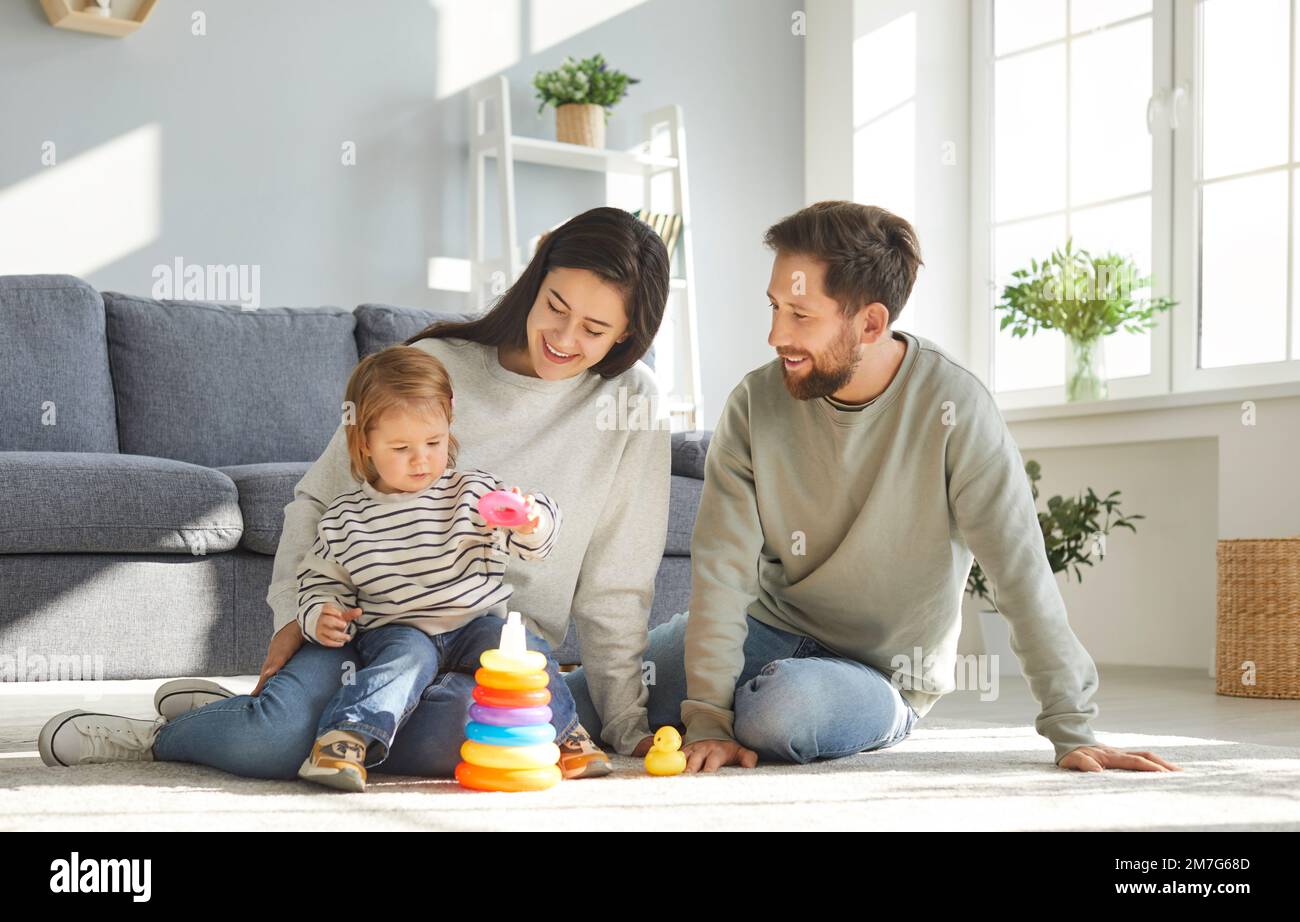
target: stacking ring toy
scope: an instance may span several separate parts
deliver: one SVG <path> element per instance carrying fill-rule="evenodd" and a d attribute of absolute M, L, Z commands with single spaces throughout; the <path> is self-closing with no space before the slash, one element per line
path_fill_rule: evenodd
<path fill-rule="evenodd" d="M 526 651 L 521 655 L 514 655 L 505 653 L 498 649 L 492 649 L 481 653 L 480 662 L 483 667 L 494 672 L 528 672 L 545 671 L 548 665 L 547 658 L 543 653 L 536 651 Z"/>
<path fill-rule="evenodd" d="M 508 770 L 483 767 L 466 762 L 461 762 L 456 766 L 455 777 L 459 783 L 474 790 L 516 792 L 543 790 L 558 784 L 561 779 L 561 773 L 558 765 L 552 765 L 545 768 Z"/>
<path fill-rule="evenodd" d="M 475 679 L 478 685 L 506 691 L 536 690 L 546 688 L 549 684 L 550 679 L 549 674 L 543 671 L 522 673 L 500 672 L 480 667 L 475 673 Z"/>
<path fill-rule="evenodd" d="M 507 709 L 514 708 L 540 707 L 549 704 L 552 696 L 548 688 L 529 690 L 505 690 L 475 686 L 472 693 L 474 699 L 477 703 L 490 707 Z"/>
<path fill-rule="evenodd" d="M 460 753 L 463 760 L 485 768 L 518 769 L 543 768 L 557 765 L 560 757 L 559 747 L 553 742 L 526 746 L 499 747 L 468 740 L 461 745 Z"/>
<path fill-rule="evenodd" d="M 483 495 L 479 500 L 477 506 L 478 512 L 490 526 L 513 527 L 525 524 L 528 517 L 526 500 L 519 494 L 506 491 L 492 491 Z"/>
<path fill-rule="evenodd" d="M 481 668 L 477 668 L 470 716 L 455 773 L 458 781 L 468 789 L 504 791 L 542 790 L 557 784 L 564 774 L 557 764 L 561 755 L 551 721 L 549 659 L 545 654 L 527 649 L 527 635 L 520 612 L 510 610 L 497 647 L 480 654 Z"/>
<path fill-rule="evenodd" d="M 556 735 L 554 728 L 550 723 L 510 727 L 495 726 L 471 721 L 464 727 L 467 738 L 472 741 L 492 746 L 511 747 L 531 746 L 554 742 Z"/>
<path fill-rule="evenodd" d="M 546 706 L 511 708 L 494 707 L 475 704 L 470 706 L 469 713 L 471 720 L 479 723 L 502 727 L 511 727 L 544 724 L 549 724 L 553 716 L 552 710 Z"/>

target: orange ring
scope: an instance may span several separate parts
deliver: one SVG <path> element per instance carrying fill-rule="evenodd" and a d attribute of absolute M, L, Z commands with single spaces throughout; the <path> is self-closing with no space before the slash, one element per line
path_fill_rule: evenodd
<path fill-rule="evenodd" d="M 558 766 L 549 766 L 545 768 L 512 770 L 486 768 L 462 761 L 456 766 L 455 774 L 457 781 L 463 786 L 474 790 L 514 792 L 542 790 L 552 787 L 561 780 L 561 772 Z"/>
<path fill-rule="evenodd" d="M 546 705 L 551 701 L 551 694 L 548 688 L 512 691 L 496 689 L 479 685 L 474 687 L 472 694 L 477 703 L 490 707 L 512 708 L 521 707 L 532 707 Z"/>
<path fill-rule="evenodd" d="M 551 677 L 545 671 L 518 673 L 500 672 L 480 667 L 475 673 L 475 680 L 479 685 L 496 689 L 513 691 L 542 689 L 548 686 Z"/>

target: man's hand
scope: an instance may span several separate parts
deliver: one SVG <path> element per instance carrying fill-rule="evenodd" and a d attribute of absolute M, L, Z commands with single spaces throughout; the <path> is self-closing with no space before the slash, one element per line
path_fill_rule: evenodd
<path fill-rule="evenodd" d="M 653 745 L 654 740 L 653 736 L 646 736 L 640 741 L 631 753 L 632 757 L 643 757 L 649 752 Z"/>
<path fill-rule="evenodd" d="M 702 740 L 685 745 L 681 751 L 687 756 L 687 773 L 696 773 L 700 771 L 711 772 L 728 765 L 739 765 L 746 768 L 754 768 L 759 760 L 755 752 L 743 747 L 737 741 L 709 740 Z"/>
<path fill-rule="evenodd" d="M 1080 747 L 1068 752 L 1058 763 L 1060 767 L 1079 771 L 1098 772 L 1107 768 L 1143 771 L 1183 771 L 1180 767 L 1166 761 L 1150 752 L 1130 752 L 1099 744 Z"/>

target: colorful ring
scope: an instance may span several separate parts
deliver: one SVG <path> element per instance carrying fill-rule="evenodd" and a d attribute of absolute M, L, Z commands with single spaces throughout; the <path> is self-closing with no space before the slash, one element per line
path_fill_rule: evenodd
<path fill-rule="evenodd" d="M 492 746 L 509 747 L 529 746 L 555 742 L 556 734 L 554 727 L 548 723 L 509 727 L 496 726 L 470 721 L 465 728 L 466 737 L 470 740 Z"/>
<path fill-rule="evenodd" d="M 455 772 L 456 778 L 461 785 L 471 789 L 485 791 L 517 792 L 543 790 L 552 787 L 560 781 L 562 776 L 558 766 L 548 766 L 544 768 L 513 770 L 506 770 L 483 767 L 466 762 L 462 762 L 457 765 Z"/>
<path fill-rule="evenodd" d="M 523 496 L 509 491 L 490 491 L 479 498 L 476 509 L 490 527 L 513 527 L 524 524 L 527 520 L 527 502 Z"/>
<path fill-rule="evenodd" d="M 542 689 L 548 686 L 551 677 L 544 671 L 520 673 L 500 672 L 480 667 L 475 673 L 475 679 L 478 685 L 496 689 L 513 691 Z"/>
<path fill-rule="evenodd" d="M 506 769 L 523 769 L 542 768 L 556 765 L 560 757 L 559 748 L 553 742 L 527 746 L 503 747 L 487 745 L 467 739 L 461 746 L 460 753 L 463 760 L 482 767 Z"/>
<path fill-rule="evenodd" d="M 470 719 L 479 723 L 505 727 L 523 726 L 550 723 L 553 716 L 552 710 L 546 706 L 511 708 L 494 707 L 477 704 L 472 704 L 469 709 Z"/>
<path fill-rule="evenodd" d="M 490 649 L 481 654 L 480 660 L 482 667 L 495 672 L 522 673 L 527 672 L 546 671 L 548 664 L 546 655 L 538 651 L 526 650 L 521 657 L 505 653 L 498 649 Z"/>
<path fill-rule="evenodd" d="M 477 685 L 472 690 L 473 699 L 480 704 L 490 707 L 507 709 L 514 708 L 540 707 L 549 704 L 552 696 L 548 688 L 510 691 L 490 688 Z"/>

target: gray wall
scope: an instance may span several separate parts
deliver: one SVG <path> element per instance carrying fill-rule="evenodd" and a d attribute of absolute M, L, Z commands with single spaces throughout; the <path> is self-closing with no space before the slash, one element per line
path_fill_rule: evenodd
<path fill-rule="evenodd" d="M 278 2 L 160 2 L 143 28 L 121 40 L 50 28 L 37 0 L 9 0 L 0 11 L 0 241 L 11 240 L 35 220 L 50 234 L 69 226 L 141 223 L 131 204 L 114 204 L 115 214 L 85 214 L 112 196 L 65 193 L 32 215 L 33 195 L 5 194 L 41 181 L 41 143 L 54 140 L 61 165 L 146 125 L 158 126 L 158 233 L 82 275 L 98 288 L 148 294 L 159 263 L 260 265 L 262 305 L 352 305 L 369 300 L 458 309 L 463 295 L 428 290 L 425 274 L 430 257 L 468 257 L 467 108 L 465 92 L 438 87 L 441 55 L 519 47 L 522 58 L 504 71 L 511 83 L 515 133 L 554 138 L 553 111 L 538 116 L 529 81 L 537 70 L 555 66 L 564 55 L 602 52 L 612 64 L 642 79 L 609 122 L 609 147 L 624 147 L 638 140 L 642 113 L 675 101 L 684 108 L 690 172 L 706 423 L 711 426 L 726 395 L 745 371 L 770 358 L 764 292 L 771 262 L 758 241 L 766 225 L 803 204 L 803 39 L 790 33 L 791 0 L 648 0 L 534 54 L 531 21 L 561 6 L 552 0 L 455 0 L 456 10 L 429 0 Z M 521 246 L 531 235 L 602 201 L 604 186 L 598 175 L 572 177 L 538 167 L 521 167 L 518 177 Z M 3 266 L 2 271 L 70 271 L 72 260 L 43 245 L 40 264 Z M 340 143 L 357 143 L 357 166 L 340 165 Z M 207 13 L 207 36 L 190 34 L 194 10 Z"/>

